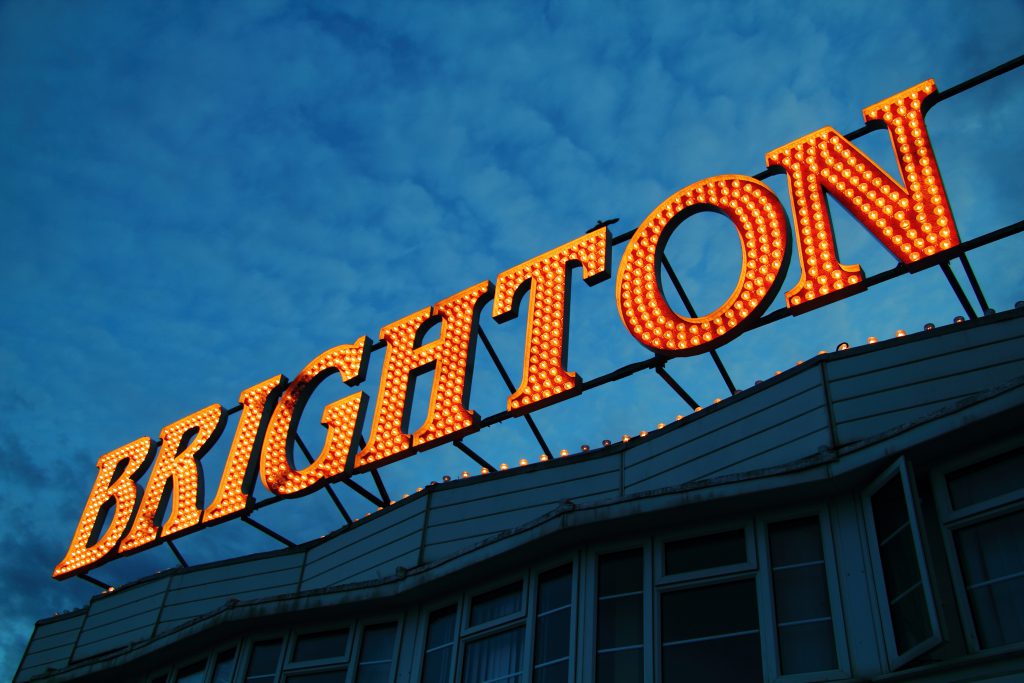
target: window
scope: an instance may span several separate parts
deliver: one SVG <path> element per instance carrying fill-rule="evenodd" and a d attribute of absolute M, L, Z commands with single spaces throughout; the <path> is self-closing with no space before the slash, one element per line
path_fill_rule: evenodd
<path fill-rule="evenodd" d="M 867 516 L 870 530 L 872 558 L 876 567 L 876 586 L 884 618 L 883 622 L 890 664 L 895 669 L 939 643 L 937 620 L 924 559 L 911 484 L 905 461 L 901 458 L 886 470 L 868 489 L 865 495 Z"/>
<path fill-rule="evenodd" d="M 289 657 L 283 667 L 284 675 L 283 680 L 289 683 L 331 683 L 344 681 L 348 656 L 349 628 L 334 628 L 332 629 L 296 633 L 292 638 Z"/>
<path fill-rule="evenodd" d="M 992 648 L 1024 641 L 1024 452 L 1017 449 L 978 461 L 954 463 L 953 467 L 940 473 L 937 481 L 938 501 L 948 547 L 952 572 L 958 583 L 958 597 L 969 640 L 976 649 Z"/>
<path fill-rule="evenodd" d="M 421 683 L 443 683 L 450 680 L 455 643 L 456 621 L 457 610 L 454 605 L 432 613 L 429 620 Z"/>
<path fill-rule="evenodd" d="M 767 525 L 768 549 L 778 655 L 778 673 L 782 675 L 838 670 L 838 660 L 826 564 L 819 518 L 806 517 Z"/>
<path fill-rule="evenodd" d="M 644 612 L 643 549 L 638 548 L 604 555 L 598 558 L 597 577 L 597 655 L 596 680 L 600 683 L 643 679 L 644 663 Z"/>
<path fill-rule="evenodd" d="M 659 652 L 661 679 L 667 681 L 682 679 L 696 683 L 730 680 L 762 680 L 761 647 L 755 568 L 747 540 L 748 529 L 740 528 L 732 530 L 666 543 L 664 547 L 663 582 L 657 598 L 660 631 Z"/>
<path fill-rule="evenodd" d="M 514 683 L 530 679 L 535 683 L 568 683 L 573 670 L 575 576 L 572 563 L 531 574 L 526 580 L 520 579 L 480 593 L 467 595 L 457 604 L 444 606 L 430 612 L 427 618 L 420 682 L 439 683 L 455 680 L 465 683 Z"/>
<path fill-rule="evenodd" d="M 534 639 L 534 666 L 533 679 L 534 683 L 568 683 L 571 646 L 572 624 L 572 569 L 569 564 L 540 575 L 538 581 Z"/>
<path fill-rule="evenodd" d="M 259 641 L 253 644 L 245 677 L 245 683 L 275 683 L 283 642 L 281 638 L 274 639 Z"/>
<path fill-rule="evenodd" d="M 364 628 L 362 643 L 360 650 L 358 666 L 356 672 L 356 683 L 385 683 L 391 680 L 391 672 L 394 655 L 397 627 L 396 623 L 381 624 Z"/>
<path fill-rule="evenodd" d="M 210 679 L 211 683 L 231 683 L 235 665 L 235 650 L 231 649 L 222 652 L 217 655 L 214 663 L 212 675 Z"/>

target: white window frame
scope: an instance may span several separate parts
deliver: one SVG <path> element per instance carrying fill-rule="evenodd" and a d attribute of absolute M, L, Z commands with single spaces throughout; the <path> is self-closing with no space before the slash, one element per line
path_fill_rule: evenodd
<path fill-rule="evenodd" d="M 816 507 L 792 509 L 776 515 L 759 517 L 756 522 L 758 554 L 758 562 L 763 569 L 757 573 L 759 614 L 761 624 L 770 624 L 770 628 L 762 628 L 762 656 L 766 666 L 765 675 L 769 681 L 780 683 L 815 683 L 819 681 L 847 679 L 851 673 L 835 551 L 832 535 L 831 519 L 827 507 Z M 782 674 L 778 646 L 777 625 L 775 613 L 775 597 L 768 539 L 768 526 L 777 523 L 809 518 L 817 518 L 821 537 L 823 557 L 836 653 L 837 669 L 796 674 Z"/>
<path fill-rule="evenodd" d="M 524 632 L 520 675 L 524 681 L 530 682 L 533 676 L 535 635 L 537 615 L 536 603 L 540 576 L 549 571 L 568 565 L 570 569 L 570 581 L 569 681 L 576 680 L 579 657 L 577 652 L 579 631 L 581 583 L 581 563 L 579 554 L 574 552 L 536 566 L 527 571 L 490 582 L 480 588 L 449 599 L 432 602 L 419 612 L 419 624 L 417 629 L 415 658 L 411 680 L 418 683 L 422 677 L 430 615 L 440 609 L 454 605 L 456 612 L 453 658 L 448 674 L 448 681 L 461 681 L 464 671 L 466 648 L 470 643 L 522 627 Z M 515 612 L 475 626 L 469 626 L 473 599 L 511 584 L 519 582 L 521 594 L 520 609 Z"/>
<path fill-rule="evenodd" d="M 351 622 L 339 622 L 335 623 L 321 623 L 313 625 L 304 625 L 289 632 L 286 638 L 284 656 L 279 667 L 279 680 L 285 680 L 288 674 L 309 673 L 324 671 L 329 671 L 344 667 L 347 675 L 351 662 L 356 634 L 356 624 Z M 298 639 L 302 636 L 343 629 L 347 629 L 348 633 L 344 652 L 340 656 L 304 662 L 291 662 Z"/>
<path fill-rule="evenodd" d="M 891 670 L 896 670 L 943 642 L 939 623 L 928 563 L 926 559 L 920 526 L 916 492 L 913 475 L 904 456 L 900 456 L 869 484 L 862 493 L 862 505 L 866 521 L 869 553 L 873 575 L 873 585 L 882 623 L 884 647 Z M 895 477 L 899 478 L 903 494 L 924 596 L 931 635 L 902 654 L 897 652 L 890 602 L 888 598 L 879 551 L 874 514 L 870 498 Z"/>
<path fill-rule="evenodd" d="M 1024 490 L 1007 493 L 985 502 L 978 503 L 958 510 L 953 509 L 946 477 L 955 471 L 1005 454 L 1024 446 L 1024 437 L 1017 437 L 952 460 L 932 470 L 931 476 L 946 557 L 952 580 L 954 592 L 968 648 L 973 652 L 995 652 L 1022 648 L 1022 643 L 1012 643 L 992 648 L 982 648 L 980 641 L 958 555 L 955 534 L 957 530 L 1016 512 L 1024 508 Z"/>
<path fill-rule="evenodd" d="M 362 662 L 359 655 L 363 642 L 365 631 L 369 628 L 391 624 L 394 624 L 395 632 L 391 655 L 391 669 L 388 681 L 394 681 L 398 673 L 399 665 L 399 656 L 401 652 L 402 638 L 404 631 L 404 615 L 399 613 L 392 615 L 366 620 L 360 619 L 355 627 L 355 631 L 351 640 L 345 679 L 346 683 L 354 683 L 359 667 Z"/>
<path fill-rule="evenodd" d="M 582 680 L 595 681 L 598 652 L 598 614 L 597 610 L 598 594 L 598 572 L 599 560 L 601 556 L 632 550 L 640 549 L 642 560 L 642 626 L 646 632 L 642 642 L 643 680 L 648 681 L 654 680 L 655 661 L 654 652 L 654 632 L 646 633 L 654 619 L 651 595 L 654 587 L 654 574 L 653 541 L 648 537 L 602 545 L 590 550 L 587 557 L 585 574 L 580 584 L 581 596 L 585 596 L 580 633 L 586 633 L 584 641 L 589 646 L 584 658 L 583 653 L 577 653 L 577 659 L 581 660 Z"/>

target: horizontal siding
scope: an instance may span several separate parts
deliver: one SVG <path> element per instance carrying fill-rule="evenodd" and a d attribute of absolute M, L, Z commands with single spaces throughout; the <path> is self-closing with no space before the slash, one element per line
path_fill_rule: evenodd
<path fill-rule="evenodd" d="M 327 568 L 344 562 L 351 545 L 377 535 L 386 534 L 391 528 L 405 523 L 412 519 L 417 519 L 422 526 L 422 516 L 426 508 L 427 495 L 393 507 L 384 514 L 353 527 L 325 540 L 307 551 L 307 575 L 321 573 Z"/>
<path fill-rule="evenodd" d="M 423 524 L 422 514 L 417 514 L 381 530 L 377 530 L 372 522 L 354 530 L 357 534 L 342 534 L 350 540 L 344 547 L 318 562 L 312 563 L 307 567 L 302 586 L 304 590 L 318 588 L 350 582 L 372 580 L 392 575 L 399 564 L 399 558 L 408 563 L 408 555 L 413 555 L 411 563 L 403 565 L 409 568 L 415 566 L 421 540 Z"/>
<path fill-rule="evenodd" d="M 121 648 L 137 641 L 146 641 L 151 635 L 157 620 L 159 608 L 125 615 L 122 619 L 100 626 L 93 626 L 87 623 L 75 649 L 73 661 L 77 661 L 94 655 Z"/>
<path fill-rule="evenodd" d="M 734 400 L 730 405 L 673 427 L 669 432 L 626 454 L 624 481 L 627 494 L 680 485 L 721 472 L 735 472 L 781 464 L 815 454 L 821 446 L 830 446 L 828 414 L 825 409 L 821 373 L 817 366 L 810 366 L 783 381 L 765 387 L 753 395 Z M 758 463 L 747 463 L 756 456 Z"/>
<path fill-rule="evenodd" d="M 431 496 L 432 503 L 422 556 L 425 562 L 440 560 L 469 549 L 483 540 L 538 518 L 555 509 L 565 500 L 582 501 L 617 497 L 620 489 L 620 455 L 577 458 L 573 463 L 506 475 L 501 475 L 446 490 L 434 491 Z"/>
<path fill-rule="evenodd" d="M 19 683 L 45 671 L 50 668 L 61 669 L 68 664 L 81 627 L 86 616 L 84 612 L 37 626 L 20 667 L 17 678 Z"/>

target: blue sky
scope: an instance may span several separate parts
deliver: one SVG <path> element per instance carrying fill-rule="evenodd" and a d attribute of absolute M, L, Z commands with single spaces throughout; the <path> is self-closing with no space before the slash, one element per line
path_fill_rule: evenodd
<path fill-rule="evenodd" d="M 95 474 L 96 457 L 214 402 L 231 406 L 241 390 L 280 372 L 293 377 L 315 354 L 380 327 L 582 234 L 599 219 L 618 217 L 615 233 L 632 229 L 670 193 L 713 174 L 760 172 L 766 152 L 829 124 L 845 132 L 861 125 L 860 109 L 930 77 L 945 88 L 1017 56 L 1024 36 L 1024 7 L 1019 2 L 873 3 L 581 3 L 62 3 L 35 0 L 0 3 L 0 252 L 4 259 L 0 364 L 8 387 L 0 395 L 0 447 L 5 495 L 0 500 L 0 582 L 6 627 L 0 635 L 0 677 L 12 674 L 35 620 L 85 603 L 96 590 L 80 580 L 55 583 L 49 573 L 64 553 Z M 932 109 L 927 122 L 963 239 L 1021 219 L 1024 69 Z M 936 270 L 888 283 L 848 301 L 747 334 L 720 351 L 741 388 L 837 344 L 948 322 L 961 311 L 940 273 Z M 569 448 L 650 428 L 687 408 L 652 372 L 534 414 L 552 449 Z M 676 233 L 667 251 L 699 311 L 711 311 L 731 291 L 739 270 L 735 232 L 723 218 L 701 216 Z M 588 378 L 647 356 L 617 321 L 612 281 L 591 287 L 575 282 L 569 367 Z M 1024 296 L 1020 237 L 971 256 L 994 308 L 1007 309 Z M 257 513 L 259 520 L 301 541 L 337 529 L 341 519 L 322 492 Z M 475 466 L 453 447 L 444 446 L 381 471 L 393 497 Z M 193 564 L 275 547 L 275 543 L 237 521 L 184 539 L 178 545 Z M 512 463 L 540 452 L 525 425 L 518 421 L 486 430 L 468 441 L 489 460 Z M 834 208 L 841 254 L 874 274 L 895 264 L 883 248 Z M 672 374 L 703 404 L 726 392 L 708 357 L 670 362 Z M 176 564 L 163 546 L 94 571 L 116 585 Z M 485 415 L 500 411 L 506 398 L 495 371 L 481 351 L 470 406 Z M 483 325 L 515 377 L 521 369 L 523 321 L 498 326 L 487 317 Z M 318 444 L 317 405 L 348 394 L 340 382 L 326 382 L 302 424 L 302 433 Z M 878 132 L 856 143 L 893 169 L 887 135 Z M 210 499 L 224 458 L 222 447 L 204 459 Z M 374 396 L 382 354 L 374 355 L 364 390 Z M 370 505 L 338 487 L 353 514 L 364 514 Z M 789 207 L 782 178 L 768 181 Z M 794 260 L 785 284 L 799 277 Z"/>

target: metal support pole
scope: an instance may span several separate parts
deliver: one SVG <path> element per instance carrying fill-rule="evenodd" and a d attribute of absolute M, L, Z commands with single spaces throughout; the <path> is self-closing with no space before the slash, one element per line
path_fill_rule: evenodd
<path fill-rule="evenodd" d="M 657 365 L 656 370 L 657 374 L 686 402 L 695 410 L 700 407 L 698 403 L 668 374 L 663 365 Z"/>
<path fill-rule="evenodd" d="M 75 576 L 95 586 L 100 588 L 105 591 L 113 590 L 113 587 L 95 578 L 83 573 Z"/>
<path fill-rule="evenodd" d="M 509 391 L 514 392 L 516 388 L 504 367 L 485 333 L 482 328 L 478 330 L 479 336 L 492 360 L 499 372 Z M 544 454 L 551 455 L 551 451 L 532 418 L 528 413 L 521 416 L 524 418 L 541 448 Z"/>
<path fill-rule="evenodd" d="M 685 292 L 681 283 L 666 257 L 662 254 L 662 263 L 674 286 L 690 316 L 694 318 L 698 317 L 696 312 Z M 710 355 L 731 394 L 737 393 L 737 390 L 723 364 L 716 350 L 711 350 Z"/>
<path fill-rule="evenodd" d="M 332 487 L 329 484 L 324 486 L 324 489 L 340 513 L 349 525 L 353 520 Z M 314 461 L 311 454 L 298 434 L 296 432 L 295 440 L 309 463 L 312 464 Z"/>
<path fill-rule="evenodd" d="M 482 467 L 487 469 L 491 472 L 495 472 L 497 468 L 495 468 L 481 456 L 467 446 L 460 440 L 453 441 L 453 443 L 456 447 Z"/>
<path fill-rule="evenodd" d="M 966 295 L 951 269 L 948 262 L 944 262 L 939 265 L 941 269 L 968 316 L 972 320 L 978 317 L 970 303 Z"/>
<path fill-rule="evenodd" d="M 172 541 L 169 539 L 166 543 L 173 554 L 181 566 L 187 568 L 189 566 L 183 556 Z"/>
<path fill-rule="evenodd" d="M 259 523 L 247 516 L 242 516 L 241 519 L 248 524 L 253 527 L 288 547 L 295 547 L 296 544 L 280 534 Z"/>
<path fill-rule="evenodd" d="M 382 500 L 375 496 L 359 484 L 355 482 L 350 478 L 347 478 L 340 481 L 376 506 L 382 508 L 387 506 Z"/>
<path fill-rule="evenodd" d="M 376 469 L 371 471 L 371 475 L 378 489 L 382 501 L 388 503 L 392 500 L 386 489 L 382 480 L 377 470 Z"/>
<path fill-rule="evenodd" d="M 986 299 L 969 261 L 967 257 L 966 253 L 962 253 L 959 258 L 978 301 L 983 312 L 989 308 Z"/>

